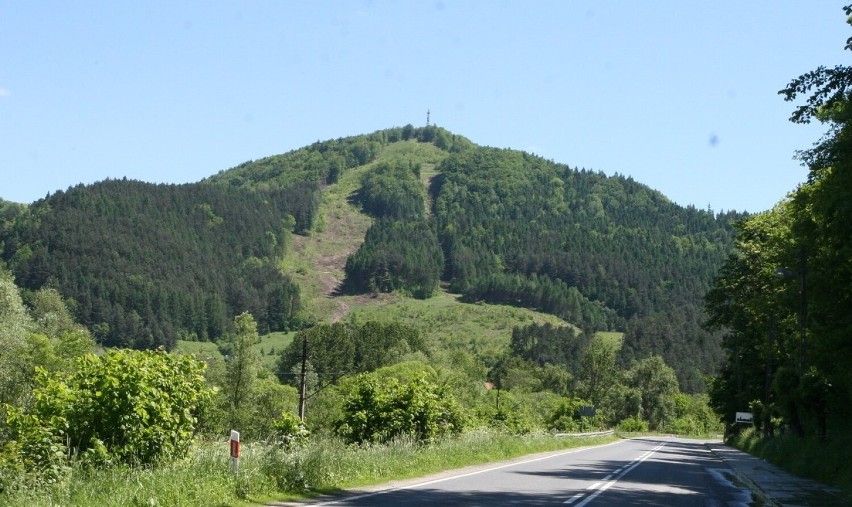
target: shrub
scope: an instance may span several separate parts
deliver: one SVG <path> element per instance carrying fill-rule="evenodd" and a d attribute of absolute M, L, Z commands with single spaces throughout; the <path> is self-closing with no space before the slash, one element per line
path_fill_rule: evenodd
<path fill-rule="evenodd" d="M 648 432 L 649 430 L 648 422 L 634 416 L 631 416 L 626 419 L 622 420 L 618 425 L 617 430 L 624 432 Z"/>
<path fill-rule="evenodd" d="M 39 371 L 33 393 L 34 403 L 27 409 L 9 409 L 9 420 L 13 440 L 17 441 L 28 457 L 24 464 L 29 469 L 49 469 L 55 466 L 56 452 L 80 455 L 87 463 L 98 466 L 116 461 L 136 465 L 149 465 L 159 460 L 185 455 L 194 434 L 196 422 L 195 411 L 211 397 L 202 375 L 204 364 L 188 356 L 170 355 L 163 351 L 108 350 L 103 356 L 87 355 L 78 359 L 75 371 L 67 374 Z"/>
<path fill-rule="evenodd" d="M 476 408 L 476 417 L 478 421 L 485 424 L 489 427 L 505 434 L 516 435 L 526 435 L 540 428 L 536 425 L 528 411 L 525 399 L 516 397 L 511 391 L 497 391 L 493 399 L 495 405 L 481 405 Z M 527 392 L 527 397 L 531 396 Z"/>
<path fill-rule="evenodd" d="M 17 440 L 6 441 L 0 448 L 0 494 L 8 494 L 15 491 L 62 482 L 68 476 L 69 468 L 64 446 L 59 438 L 51 433 L 50 428 L 40 424 L 34 416 L 29 416 L 16 409 L 10 409 L 7 420 L 13 431 L 20 429 L 16 434 Z"/>
<path fill-rule="evenodd" d="M 363 374 L 355 379 L 354 387 L 344 400 L 344 415 L 336 424 L 336 432 L 348 443 L 385 442 L 402 435 L 409 435 L 422 442 L 430 441 L 442 435 L 462 432 L 466 419 L 451 394 L 420 377 L 403 384 L 394 378 L 382 378 L 369 374 Z"/>
<path fill-rule="evenodd" d="M 273 425 L 275 432 L 275 440 L 281 443 L 286 447 L 306 441 L 310 434 L 303 421 L 294 415 L 288 412 L 282 412 L 280 416 L 273 421 Z"/>
<path fill-rule="evenodd" d="M 709 399 L 707 395 L 700 394 L 696 395 L 688 395 L 681 392 L 673 396 L 676 418 L 664 428 L 672 432 L 685 435 L 705 435 L 715 433 L 721 433 L 724 429 L 719 417 L 713 411 L 709 404 Z M 760 415 L 758 410 L 756 417 Z"/>
<path fill-rule="evenodd" d="M 492 413 L 488 419 L 489 426 L 499 431 L 513 435 L 525 435 L 531 433 L 536 429 L 534 424 L 527 415 L 523 412 L 515 410 L 507 410 L 501 409 Z"/>
<path fill-rule="evenodd" d="M 565 432 L 576 432 L 589 431 L 600 428 L 603 424 L 600 417 L 580 416 L 581 407 L 591 405 L 587 402 L 578 398 L 565 398 L 562 402 L 550 416 L 548 420 L 548 428 L 553 430 Z"/>

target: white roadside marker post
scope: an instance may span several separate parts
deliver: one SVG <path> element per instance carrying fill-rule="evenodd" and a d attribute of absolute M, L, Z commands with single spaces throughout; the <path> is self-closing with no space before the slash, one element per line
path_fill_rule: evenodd
<path fill-rule="evenodd" d="M 238 470 L 239 461 L 240 453 L 240 435 L 238 431 L 231 430 L 230 437 L 230 449 L 231 467 L 231 471 L 236 474 Z"/>

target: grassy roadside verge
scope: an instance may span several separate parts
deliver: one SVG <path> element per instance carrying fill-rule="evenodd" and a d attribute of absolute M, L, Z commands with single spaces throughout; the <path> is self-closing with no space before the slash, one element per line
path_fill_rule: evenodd
<path fill-rule="evenodd" d="M 347 488 L 374 485 L 388 481 L 414 478 L 437 472 L 473 465 L 501 461 L 536 453 L 609 443 L 619 439 L 613 435 L 581 438 L 556 437 L 548 433 L 538 433 L 522 436 L 516 436 L 487 431 L 468 433 L 458 438 L 447 439 L 430 446 L 422 446 L 407 440 L 394 441 L 391 445 L 367 447 L 343 454 L 335 465 L 341 467 L 335 471 L 345 478 L 336 487 Z"/>
<path fill-rule="evenodd" d="M 515 436 L 484 430 L 467 433 L 457 438 L 443 440 L 425 447 L 404 439 L 385 445 L 362 447 L 347 446 L 336 440 L 318 439 L 305 446 L 289 449 L 262 444 L 244 445 L 238 475 L 230 473 L 226 441 L 199 443 L 186 459 L 149 469 L 116 468 L 94 471 L 73 469 L 65 481 L 38 489 L 0 493 L 0 505 L 159 506 L 231 506 L 254 505 L 274 501 L 293 500 L 344 489 L 373 485 L 393 480 L 407 479 L 456 468 L 510 459 L 530 454 L 612 442 L 619 439 L 615 436 L 584 438 L 555 437 L 547 433 Z"/>
<path fill-rule="evenodd" d="M 842 489 L 848 495 L 852 498 L 852 433 L 840 434 L 823 440 L 816 438 L 800 438 L 790 435 L 766 438 L 753 429 L 747 429 L 741 434 L 728 439 L 729 444 L 753 455 L 764 459 L 790 473 Z"/>

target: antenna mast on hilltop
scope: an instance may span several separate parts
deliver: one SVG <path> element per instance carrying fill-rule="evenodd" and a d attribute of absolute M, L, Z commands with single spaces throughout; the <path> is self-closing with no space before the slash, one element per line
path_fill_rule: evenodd
<path fill-rule="evenodd" d="M 427 109 L 427 120 L 426 125 L 427 127 L 430 126 L 430 111 L 431 110 Z"/>

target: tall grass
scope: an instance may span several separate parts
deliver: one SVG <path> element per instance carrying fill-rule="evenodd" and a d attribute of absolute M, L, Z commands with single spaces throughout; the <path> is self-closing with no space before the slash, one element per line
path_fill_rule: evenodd
<path fill-rule="evenodd" d="M 57 484 L 39 489 L 27 489 L 0 494 L 0 505 L 17 506 L 21 505 L 36 506 L 70 505 L 91 506 L 202 506 L 233 505 L 237 501 L 235 477 L 228 473 L 229 461 L 223 443 L 215 445 L 208 443 L 195 447 L 186 459 L 148 468 L 115 467 L 99 470 L 87 470 L 75 464 L 66 479 Z"/>
<path fill-rule="evenodd" d="M 289 449 L 274 444 L 258 443 L 244 446 L 237 475 L 231 473 L 226 442 L 207 442 L 198 444 L 186 459 L 150 468 L 135 469 L 123 467 L 91 471 L 74 466 L 65 481 L 42 489 L 0 493 L 0 505 L 51 506 L 56 505 L 103 506 L 228 506 L 286 498 L 293 499 L 342 489 L 376 484 L 392 480 L 410 478 L 449 469 L 512 458 L 533 453 L 608 442 L 617 439 L 613 436 L 578 439 L 556 437 L 545 433 L 522 436 L 514 436 L 481 429 L 425 446 L 404 438 L 386 445 L 350 446 L 331 438 L 316 439 L 305 445 Z"/>

